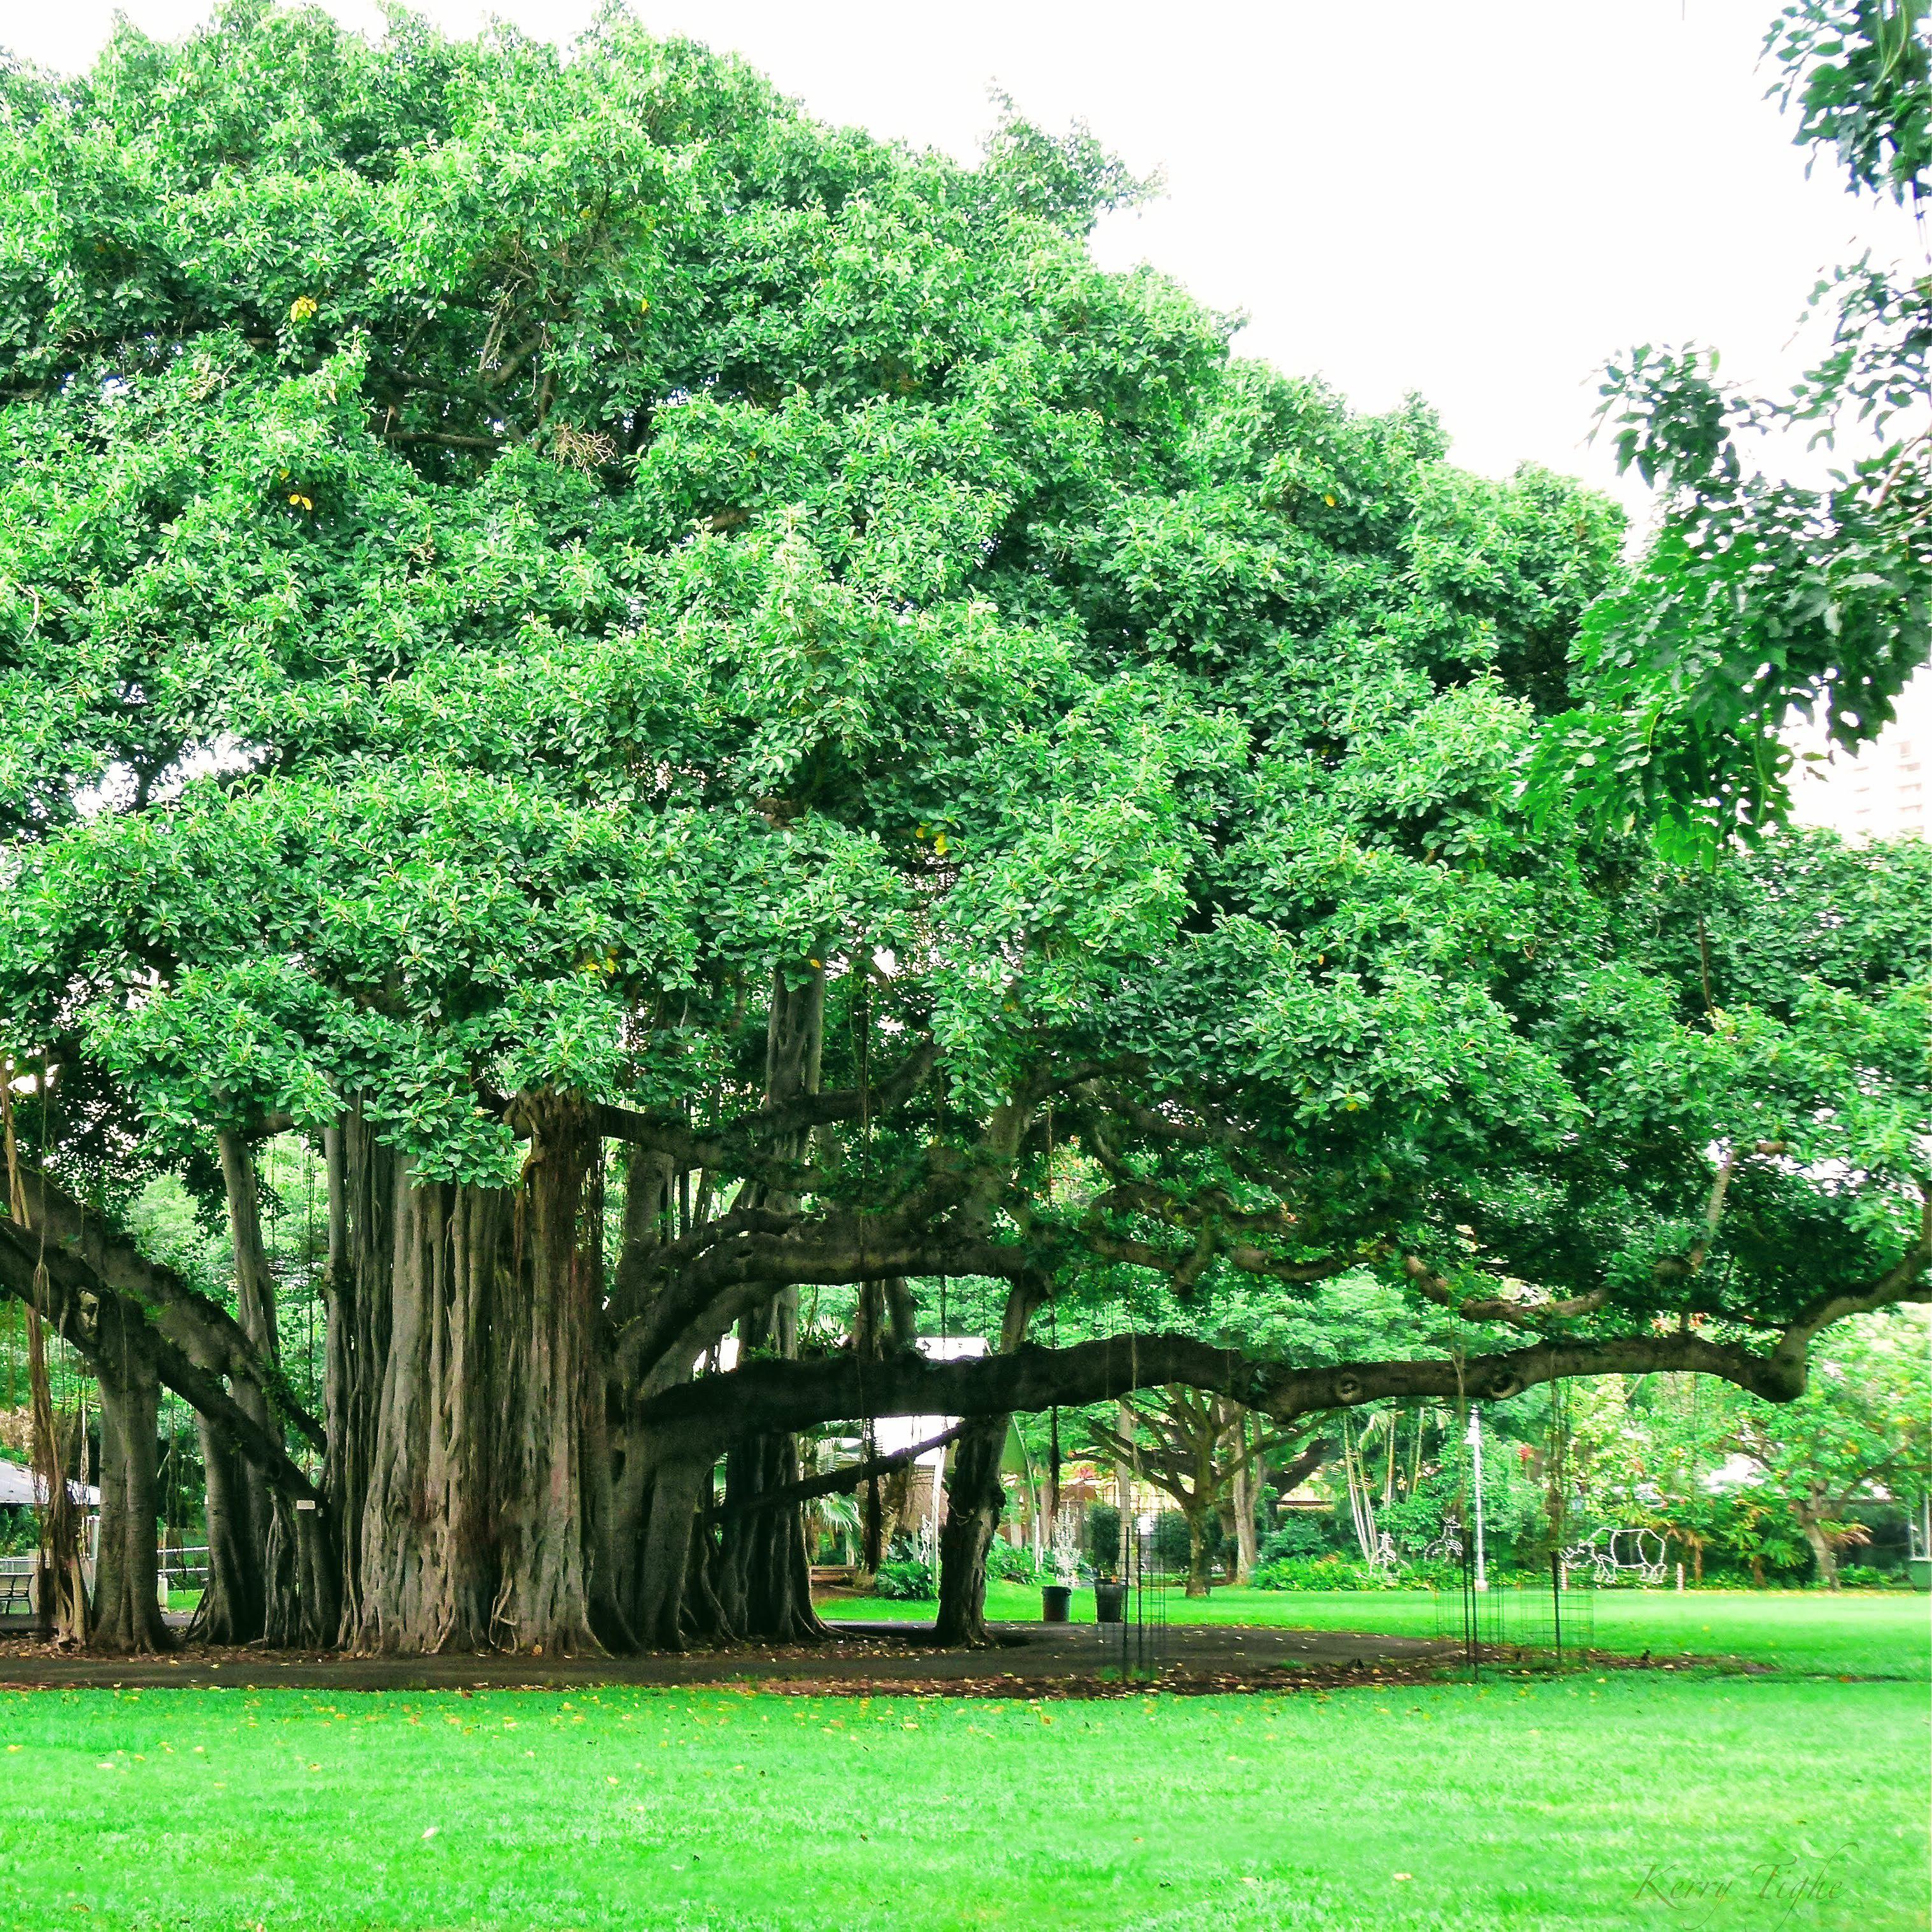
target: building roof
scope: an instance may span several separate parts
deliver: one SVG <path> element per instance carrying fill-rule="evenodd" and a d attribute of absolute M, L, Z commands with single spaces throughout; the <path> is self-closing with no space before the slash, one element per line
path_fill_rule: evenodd
<path fill-rule="evenodd" d="M 29 1468 L 0 1457 L 0 1506 L 38 1507 L 44 1500 L 44 1490 Z M 85 1491 L 85 1506 L 97 1509 L 100 1496 L 98 1486 L 88 1486 Z M 84 1500 L 81 1484 L 70 1481 L 69 1490 L 76 1504 Z"/>

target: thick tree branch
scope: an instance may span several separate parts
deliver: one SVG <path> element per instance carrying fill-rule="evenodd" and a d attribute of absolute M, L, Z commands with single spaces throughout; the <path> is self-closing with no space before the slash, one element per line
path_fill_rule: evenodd
<path fill-rule="evenodd" d="M 245 1412 L 223 1387 L 218 1375 L 196 1363 L 153 1324 L 135 1296 L 116 1292 L 88 1263 L 70 1251 L 50 1245 L 46 1251 L 46 1284 L 41 1298 L 43 1309 L 64 1336 L 92 1360 L 98 1354 L 98 1320 L 88 1306 L 111 1298 L 119 1304 L 129 1327 L 144 1333 L 160 1379 L 232 1442 L 276 1487 L 290 1496 L 320 1504 L 322 1492 L 287 1454 L 282 1444 Z M 31 1305 L 34 1302 L 34 1278 L 42 1258 L 38 1241 L 10 1220 L 0 1220 L 0 1291 Z"/>
<path fill-rule="evenodd" d="M 98 1276 L 104 1286 L 136 1302 L 173 1345 L 214 1373 L 253 1382 L 272 1405 L 319 1450 L 327 1446 L 323 1426 L 296 1401 L 281 1378 L 261 1358 L 235 1318 L 164 1265 L 151 1262 L 44 1173 L 22 1161 L 19 1172 L 28 1216 L 27 1226 L 36 1241 L 44 1228 L 50 1256 L 58 1246 Z"/>
<path fill-rule="evenodd" d="M 1810 1342 L 1822 1328 L 1853 1313 L 1869 1312 L 1900 1301 L 1932 1302 L 1932 1287 L 1927 1277 L 1932 1271 L 1932 1191 L 1925 1194 L 1918 1236 L 1895 1266 L 1865 1291 L 1828 1294 L 1814 1299 L 1784 1330 L 1771 1355 L 1787 1374 L 1796 1376 L 1802 1391 Z"/>
<path fill-rule="evenodd" d="M 1406 1275 L 1427 1298 L 1470 1322 L 1498 1322 L 1526 1330 L 1540 1330 L 1547 1322 L 1578 1318 L 1601 1310 L 1611 1299 L 1607 1287 L 1571 1298 L 1535 1301 L 1520 1300 L 1504 1297 L 1459 1298 L 1452 1285 L 1432 1270 L 1421 1256 L 1412 1253 L 1403 1256 L 1401 1264 Z"/>
<path fill-rule="evenodd" d="M 640 1420 L 710 1434 L 718 1444 L 754 1430 L 805 1430 L 832 1420 L 922 1413 L 969 1417 L 1117 1400 L 1138 1389 L 1170 1384 L 1216 1391 L 1285 1424 L 1298 1418 L 1384 1399 L 1505 1401 L 1532 1385 L 1561 1378 L 1614 1373 L 1690 1372 L 1712 1374 L 1774 1402 L 1794 1400 L 1805 1388 L 1805 1356 L 1784 1346 L 1768 1354 L 1684 1332 L 1586 1340 L 1545 1339 L 1520 1350 L 1456 1360 L 1441 1358 L 1371 1361 L 1301 1370 L 1173 1334 L 1102 1338 L 1058 1351 L 1028 1345 L 1008 1353 L 941 1364 L 909 1355 L 862 1364 L 846 1358 L 798 1362 L 760 1361 L 664 1391 L 640 1406 Z M 1885 1294 L 1832 1298 L 1844 1313 L 1884 1304 Z M 1890 1300 L 1932 1298 L 1906 1281 Z"/>

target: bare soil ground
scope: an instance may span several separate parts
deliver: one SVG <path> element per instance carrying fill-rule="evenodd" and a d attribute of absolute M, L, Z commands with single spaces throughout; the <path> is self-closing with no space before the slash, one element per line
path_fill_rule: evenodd
<path fill-rule="evenodd" d="M 554 1688 L 603 1684 L 687 1686 L 757 1683 L 761 1688 L 830 1694 L 924 1694 L 1083 1696 L 1136 1692 L 1153 1677 L 1163 1690 L 1198 1693 L 1323 1688 L 1352 1681 L 1397 1682 L 1432 1676 L 1456 1660 L 1460 1646 L 1395 1636 L 1248 1628 L 1172 1626 L 1148 1648 L 1144 1672 L 1131 1631 L 1124 1653 L 1120 1626 L 1015 1624 L 993 1625 L 993 1648 L 940 1650 L 923 1625 L 836 1623 L 832 1640 L 812 1646 L 749 1646 L 613 1658 L 449 1653 L 425 1657 L 374 1657 L 190 1646 L 163 1656 L 118 1658 L 60 1651 L 24 1637 L 0 1640 L 0 1688 L 270 1686 L 352 1690 Z"/>

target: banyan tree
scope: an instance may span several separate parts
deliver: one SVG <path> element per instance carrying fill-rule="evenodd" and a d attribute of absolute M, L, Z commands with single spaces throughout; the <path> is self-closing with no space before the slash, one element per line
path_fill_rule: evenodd
<path fill-rule="evenodd" d="M 0 1285 L 79 1349 L 100 1385 L 106 1506 L 94 1624 L 104 1643 L 160 1643 L 152 1579 L 156 1401 L 171 1390 L 198 1418 L 212 1552 L 208 1635 L 387 1648 L 625 1647 L 812 1635 L 799 1436 L 892 1414 L 957 1417 L 942 1553 L 944 1626 L 976 1637 L 1009 1417 L 1160 1384 L 1211 1390 L 1280 1420 L 1390 1396 L 1493 1400 L 1563 1376 L 1700 1370 L 1786 1400 L 1826 1323 L 1928 1293 L 1926 853 L 1774 836 L 1704 875 L 1662 868 L 1642 834 L 1522 812 L 1520 778 L 1550 716 L 1572 703 L 1577 620 L 1622 572 L 1614 509 L 1555 476 L 1462 474 L 1421 404 L 1374 417 L 1231 352 L 1234 327 L 1154 272 L 1102 272 L 1086 245 L 1096 219 L 1142 190 L 1090 139 L 1003 119 L 976 167 L 818 124 L 740 64 L 611 19 L 566 54 L 508 35 L 458 44 L 403 20 L 379 48 L 308 14 L 243 6 L 172 46 L 121 27 L 85 79 L 0 73 L 0 1046 L 11 1073 Z M 307 1413 L 282 1372 L 256 1163 L 266 1136 L 305 1136 L 327 1172 L 326 1399 Z M 1204 1341 L 1220 1299 L 1302 1309 L 1366 1270 L 1411 1297 L 1432 1341 L 1394 1358 L 1317 1362 Z M 232 1282 L 211 1296 L 139 1248 L 124 1208 L 144 1177 L 193 1167 L 227 1206 Z M 993 1346 L 978 1360 L 927 1360 L 909 1283 L 973 1282 Z"/>

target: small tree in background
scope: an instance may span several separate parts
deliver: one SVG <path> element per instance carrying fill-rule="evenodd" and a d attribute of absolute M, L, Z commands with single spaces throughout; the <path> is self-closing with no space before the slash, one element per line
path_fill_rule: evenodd
<path fill-rule="evenodd" d="M 1726 1447 L 1748 1460 L 1759 1472 L 1752 1500 L 1772 1504 L 1810 1547 L 1820 1582 L 1835 1592 L 1840 1552 L 1867 1540 L 1860 1505 L 1896 1500 L 1915 1508 L 1925 1492 L 1932 1436 L 1932 1374 L 1928 1374 L 1925 1324 L 1914 1321 L 1886 1324 L 1862 1322 L 1849 1325 L 1815 1368 L 1811 1388 L 1797 1402 L 1780 1408 L 1740 1396 L 1725 1405 L 1733 1412 L 1723 1439 Z"/>

